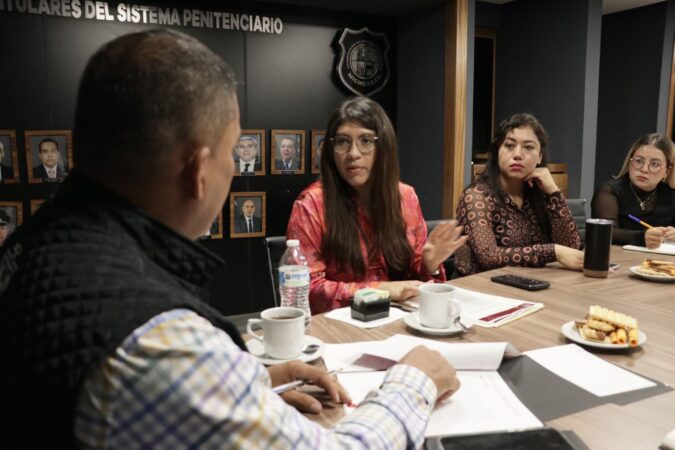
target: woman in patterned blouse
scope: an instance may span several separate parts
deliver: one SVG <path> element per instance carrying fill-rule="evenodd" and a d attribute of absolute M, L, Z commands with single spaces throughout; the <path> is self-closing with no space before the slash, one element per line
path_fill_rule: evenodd
<path fill-rule="evenodd" d="M 320 313 L 347 305 L 356 290 L 365 287 L 376 287 L 389 291 L 391 300 L 405 300 L 417 294 L 417 287 L 424 281 L 445 278 L 441 263 L 466 241 L 466 237 L 460 237 L 461 229 L 454 221 L 440 224 L 428 236 L 418 199 L 413 188 L 400 182 L 397 143 L 392 124 L 381 106 L 371 99 L 359 97 L 347 100 L 339 106 L 329 121 L 320 164 L 321 179 L 304 190 L 295 201 L 287 229 L 288 239 L 299 239 L 302 250 L 307 259 L 311 274 L 310 293 L 310 305 L 313 313 Z"/>
<path fill-rule="evenodd" d="M 460 274 L 467 275 L 510 265 L 538 267 L 557 260 L 568 269 L 581 270 L 583 263 L 583 253 L 579 250 L 581 242 L 575 222 L 563 196 L 547 168 L 548 156 L 547 144 L 548 138 L 544 129 L 533 115 L 520 113 L 502 122 L 490 145 L 486 168 L 477 181 L 464 190 L 458 206 L 458 219 L 469 237 L 468 244 L 457 251 L 455 261 Z"/>

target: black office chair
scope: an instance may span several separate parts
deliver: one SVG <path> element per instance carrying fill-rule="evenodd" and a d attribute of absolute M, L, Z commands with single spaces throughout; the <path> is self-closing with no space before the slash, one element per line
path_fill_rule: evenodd
<path fill-rule="evenodd" d="M 443 262 L 443 264 L 446 274 L 446 279 L 453 279 L 457 278 L 461 276 L 457 270 L 455 265 L 453 256 L 451 256 Z M 451 219 L 439 219 L 437 220 L 427 220 L 426 222 L 428 234 L 439 224 L 446 221 Z"/>
<path fill-rule="evenodd" d="M 569 207 L 578 229 L 581 238 L 582 244 L 585 242 L 586 214 L 585 206 L 586 202 L 586 199 L 583 199 L 567 199 L 568 208 Z"/>
<path fill-rule="evenodd" d="M 286 248 L 286 236 L 272 236 L 265 239 L 265 245 L 268 261 L 268 267 L 273 294 L 274 302 L 276 306 L 280 306 L 279 283 L 279 261 Z"/>

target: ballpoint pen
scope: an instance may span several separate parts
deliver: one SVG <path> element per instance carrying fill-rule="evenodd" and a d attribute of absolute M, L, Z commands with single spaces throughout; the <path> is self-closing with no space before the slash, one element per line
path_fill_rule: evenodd
<path fill-rule="evenodd" d="M 639 218 L 630 214 L 628 214 L 627 217 L 631 220 L 649 229 L 653 228 L 652 226 L 643 221 Z"/>
<path fill-rule="evenodd" d="M 653 228 L 654 227 L 650 225 L 643 221 L 637 217 L 630 214 L 626 216 L 631 220 L 649 229 Z M 664 239 L 663 242 L 665 244 L 671 244 L 675 243 L 675 241 L 669 238 L 670 239 Z"/>
<path fill-rule="evenodd" d="M 273 392 L 277 394 L 281 394 L 290 390 L 304 385 L 311 382 L 308 380 L 298 380 L 280 385 L 272 388 Z M 338 370 L 333 370 L 327 373 L 330 375 L 333 375 L 340 371 Z"/>

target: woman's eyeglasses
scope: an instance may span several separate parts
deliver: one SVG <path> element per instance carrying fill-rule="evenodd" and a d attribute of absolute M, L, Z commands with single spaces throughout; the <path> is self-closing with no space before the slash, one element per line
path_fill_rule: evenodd
<path fill-rule="evenodd" d="M 356 146 L 360 153 L 364 155 L 370 154 L 374 151 L 378 137 L 370 135 L 361 135 L 356 140 Z M 336 153 L 344 153 L 349 152 L 352 147 L 352 138 L 348 136 L 339 135 L 329 139 L 333 143 L 333 148 Z"/>
<path fill-rule="evenodd" d="M 637 170 L 642 169 L 646 162 L 644 158 L 637 156 L 635 156 L 630 159 L 631 168 L 632 167 Z M 664 165 L 660 161 L 656 160 L 651 160 L 648 164 L 648 173 L 655 173 L 659 172 Z"/>

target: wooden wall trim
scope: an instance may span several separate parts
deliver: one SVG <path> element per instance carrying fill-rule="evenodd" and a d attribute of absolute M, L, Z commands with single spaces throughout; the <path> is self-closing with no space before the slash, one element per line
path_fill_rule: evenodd
<path fill-rule="evenodd" d="M 667 113 L 666 132 L 667 136 L 673 138 L 673 119 L 675 104 L 675 43 L 674 41 L 673 50 L 673 56 L 671 64 L 671 74 L 669 90 L 669 97 Z"/>
<path fill-rule="evenodd" d="M 464 168 L 466 132 L 466 105 L 468 46 L 468 15 L 469 9 L 468 0 L 451 0 L 446 5 L 445 42 L 445 56 L 444 69 L 445 73 L 444 100 L 444 140 L 443 201 L 443 218 L 449 218 L 454 217 L 461 192 L 464 186 Z"/>

